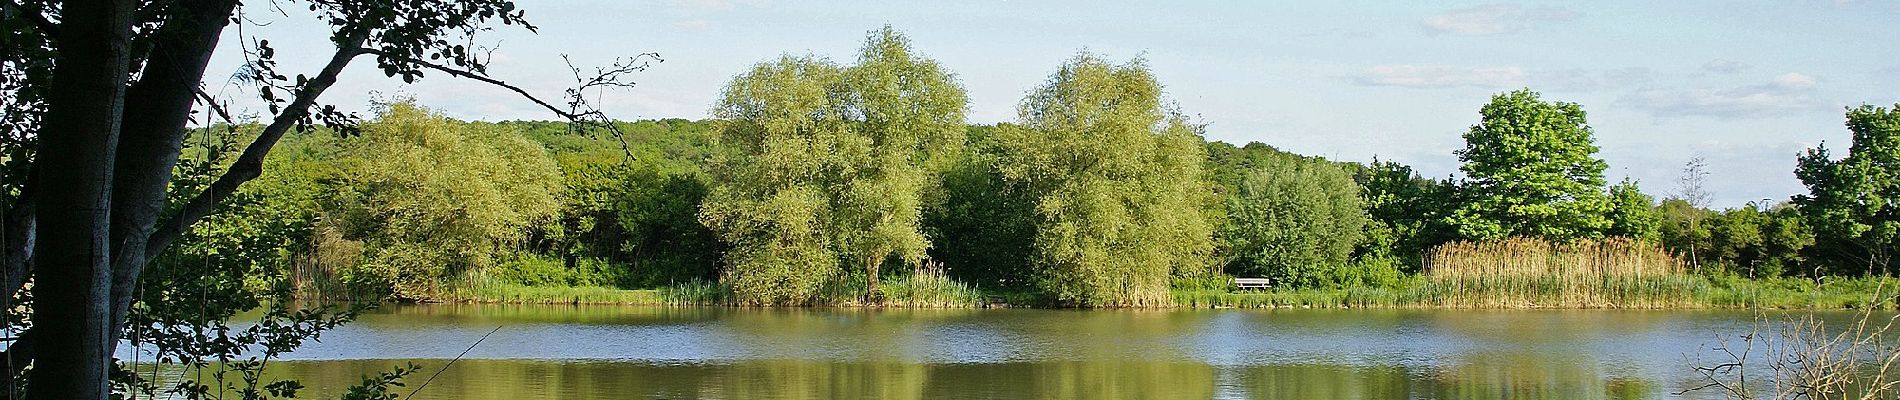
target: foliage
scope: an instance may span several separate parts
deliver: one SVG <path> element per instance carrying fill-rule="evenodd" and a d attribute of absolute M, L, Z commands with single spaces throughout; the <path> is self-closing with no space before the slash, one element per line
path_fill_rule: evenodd
<path fill-rule="evenodd" d="M 1817 236 L 1817 255 L 1842 268 L 1855 265 L 1864 266 L 1866 275 L 1892 274 L 1892 262 L 1900 248 L 1900 103 L 1891 108 L 1864 105 L 1846 112 L 1846 124 L 1852 134 L 1852 143 L 1846 157 L 1835 161 L 1825 145 L 1809 150 L 1799 158 L 1795 174 L 1809 188 L 1810 194 L 1795 196 L 1794 203 L 1800 207 Z"/>
<path fill-rule="evenodd" d="M 697 221 L 698 207 L 710 190 L 704 176 L 696 174 L 664 174 L 653 169 L 636 167 L 624 173 L 613 207 L 619 227 L 626 234 L 621 249 L 634 264 L 631 278 L 613 282 L 624 287 L 656 287 L 667 283 L 714 278 L 715 262 L 722 248 L 711 231 Z"/>
<path fill-rule="evenodd" d="M 1575 103 L 1543 101 L 1535 91 L 1519 90 L 1496 95 L 1481 110 L 1482 120 L 1465 134 L 1466 147 L 1458 152 L 1467 179 L 1460 189 L 1464 202 L 1450 217 L 1460 236 L 1471 240 L 1496 240 L 1511 236 L 1528 236 L 1560 241 L 1600 237 L 1613 223 L 1606 217 L 1611 211 L 1611 204 L 1604 196 L 1604 161 L 1595 157 L 1597 149 L 1583 109 Z"/>
<path fill-rule="evenodd" d="M 1260 164 L 1239 179 L 1237 190 L 1226 199 L 1227 217 L 1218 234 L 1219 248 L 1226 272 L 1238 276 L 1265 276 L 1287 285 L 1304 287 L 1338 283 L 1338 277 L 1361 238 L 1368 218 L 1361 199 L 1359 186 L 1346 171 L 1323 160 L 1310 160 L 1293 157 L 1280 157 Z"/>
<path fill-rule="evenodd" d="M 870 281 L 866 294 L 875 298 L 878 267 L 892 257 L 914 266 L 922 261 L 929 243 L 921 232 L 922 195 L 933 179 L 931 167 L 962 141 L 964 97 L 962 88 L 933 61 L 912 56 L 908 41 L 889 28 L 871 33 L 855 66 L 841 67 L 819 58 L 786 56 L 761 64 L 730 82 L 714 114 L 728 121 L 717 134 L 721 145 L 733 150 L 714 157 L 714 185 L 699 218 L 731 246 L 723 279 L 744 304 L 804 303 L 843 269 L 839 260 L 855 260 Z"/>
<path fill-rule="evenodd" d="M 1354 179 L 1363 189 L 1364 204 L 1370 220 L 1366 225 L 1365 239 L 1355 254 L 1360 259 L 1389 259 L 1397 262 L 1414 273 L 1427 249 L 1455 238 L 1455 228 L 1447 224 L 1449 213 L 1456 208 L 1456 187 L 1451 181 L 1424 178 L 1403 164 L 1375 159 L 1371 164 L 1355 169 Z"/>
<path fill-rule="evenodd" d="M 1608 236 L 1617 236 L 1647 240 L 1656 240 L 1662 219 L 1657 215 L 1653 198 L 1641 192 L 1635 181 L 1625 178 L 1623 181 L 1609 188 L 1611 207 L 1609 216 L 1610 226 L 1605 232 Z"/>
<path fill-rule="evenodd" d="M 1029 269 L 1036 222 L 1034 200 L 1024 188 L 1011 185 L 996 165 L 1005 150 L 997 139 L 995 126 L 971 126 L 966 146 L 941 174 L 941 197 L 925 209 L 925 233 L 934 239 L 929 258 L 943 262 L 947 275 L 958 280 L 986 287 L 1024 290 L 1034 288 L 1033 272 Z"/>
<path fill-rule="evenodd" d="M 442 290 L 437 284 L 467 271 L 485 268 L 504 250 L 523 241 L 526 228 L 548 220 L 558 208 L 562 182 L 558 170 L 539 145 L 503 131 L 461 125 L 409 103 L 388 104 L 377 120 L 367 123 L 362 137 L 338 142 L 340 174 L 326 179 L 335 183 L 324 202 L 326 215 L 335 219 L 344 238 L 366 243 L 364 271 L 389 283 L 396 297 L 427 298 Z"/>
<path fill-rule="evenodd" d="M 1035 199 L 1036 227 L 1032 260 L 1040 289 L 1060 303 L 1079 306 L 1143 306 L 1169 303 L 1167 288 L 1170 275 L 1206 273 L 1211 228 L 1201 210 L 1210 193 L 1202 175 L 1205 154 L 1198 128 L 1162 105 L 1160 85 L 1141 61 L 1115 66 L 1095 56 L 1083 53 L 1062 66 L 1046 83 L 1031 92 L 1018 108 L 1022 125 L 1001 126 L 997 136 L 1007 150 L 997 164 L 1006 181 L 1021 188 Z"/>

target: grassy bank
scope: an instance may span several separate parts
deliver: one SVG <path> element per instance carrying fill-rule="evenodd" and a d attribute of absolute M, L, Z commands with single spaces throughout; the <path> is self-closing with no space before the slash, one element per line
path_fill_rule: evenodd
<path fill-rule="evenodd" d="M 1506 281 L 1502 280 L 1438 281 L 1413 278 L 1391 287 L 1306 288 L 1243 292 L 1181 290 L 1173 293 L 1178 307 L 1211 307 L 1257 308 L 1280 307 L 1348 308 L 1385 307 L 1486 308 L 1607 308 L 1674 309 L 1716 308 L 1849 309 L 1866 307 L 1883 284 L 1891 291 L 1900 279 L 1881 278 L 1824 280 L 1821 284 L 1802 278 L 1754 280 L 1741 278 L 1679 275 L 1648 278 L 1610 279 L 1584 284 L 1592 295 L 1580 295 L 1575 289 L 1580 283 L 1555 280 Z M 1886 298 L 1871 306 L 1879 308 L 1895 308 L 1894 299 Z"/>
<path fill-rule="evenodd" d="M 620 289 L 596 286 L 525 285 L 500 283 L 482 284 L 454 291 L 438 300 L 451 302 L 536 304 L 694 305 L 732 305 L 731 297 L 725 288 L 710 282 L 692 281 L 655 289 Z M 930 308 L 967 308 L 982 307 L 991 299 L 1005 296 L 987 297 L 978 289 L 950 279 L 940 273 L 916 273 L 879 281 L 881 297 L 865 298 L 868 284 L 863 276 L 848 278 L 827 286 L 810 304 L 816 306 Z"/>
<path fill-rule="evenodd" d="M 1679 261 L 1652 243 L 1615 239 L 1557 244 L 1535 240 L 1513 239 L 1488 242 L 1453 242 L 1436 248 L 1425 257 L 1422 273 L 1374 283 L 1366 279 L 1329 287 L 1240 291 L 1221 289 L 1176 289 L 1170 292 L 1171 306 L 1194 308 L 1262 308 L 1285 307 L 1342 308 L 1393 307 L 1466 308 L 1631 308 L 1635 309 L 1718 308 L 1841 309 L 1868 307 L 1894 308 L 1894 298 L 1875 299 L 1875 293 L 1900 286 L 1900 278 L 1794 278 L 1750 279 L 1729 275 L 1698 275 L 1688 273 Z M 696 280 L 643 291 L 560 283 L 576 279 L 521 280 L 518 273 L 475 277 L 435 300 L 454 302 L 536 304 L 735 305 L 734 297 L 721 284 Z M 869 285 L 863 275 L 847 276 L 821 288 L 805 305 L 844 307 L 966 308 L 1002 305 L 1048 307 L 1053 302 L 1032 292 L 987 290 L 951 279 L 938 269 L 925 268 L 881 279 L 877 296 L 865 296 Z M 1226 277 L 1202 283 L 1216 287 L 1226 283 Z"/>
<path fill-rule="evenodd" d="M 1752 279 L 1682 275 L 1637 279 L 1609 279 L 1593 283 L 1595 296 L 1577 295 L 1575 281 L 1436 281 L 1413 277 L 1390 287 L 1363 287 L 1277 289 L 1260 291 L 1176 290 L 1172 293 L 1176 308 L 1272 308 L 1295 307 L 1328 308 L 1628 308 L 1640 309 L 1763 308 L 1790 309 L 1855 309 L 1865 307 L 1883 284 L 1889 291 L 1900 286 L 1900 279 L 1884 278 L 1825 279 L 1819 284 L 1806 278 Z M 664 288 L 635 290 L 600 287 L 489 285 L 440 300 L 451 302 L 534 304 L 698 305 L 711 306 L 729 305 L 724 290 L 710 282 L 691 282 Z M 827 291 L 828 300 L 814 302 L 819 306 L 928 308 L 968 308 L 1002 303 L 1017 307 L 1044 305 L 1032 295 L 1016 292 L 982 291 L 946 280 L 891 280 L 881 283 L 886 297 L 880 302 L 862 300 L 863 279 L 843 283 Z M 1892 298 L 1873 305 L 1879 308 L 1895 308 Z"/>

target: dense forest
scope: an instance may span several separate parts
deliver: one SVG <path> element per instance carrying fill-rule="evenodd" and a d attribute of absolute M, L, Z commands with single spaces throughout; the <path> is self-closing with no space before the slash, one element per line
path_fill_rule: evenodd
<path fill-rule="evenodd" d="M 735 72 L 704 120 L 614 121 L 592 101 L 604 89 L 627 88 L 653 55 L 623 57 L 590 71 L 570 65 L 577 84 L 552 101 L 488 74 L 493 49 L 472 48 L 477 33 L 507 26 L 536 31 L 513 2 L 503 0 L 306 3 L 334 50 L 319 67 L 290 72 L 268 40 L 237 33 L 244 64 L 231 79 L 261 110 L 232 115 L 229 100 L 206 93 L 206 71 L 228 25 L 251 24 L 237 1 L 116 1 L 6 3 L 0 64 L 0 259 L 3 263 L 8 398 L 25 388 L 80 399 L 141 392 L 196 399 L 238 390 L 248 397 L 295 397 L 295 380 L 265 381 L 264 365 L 379 301 L 606 302 L 747 305 L 969 306 L 1004 303 L 1073 307 L 1421 305 L 1455 307 L 1891 307 L 1886 298 L 1866 296 L 1889 282 L 1900 239 L 1900 106 L 1846 109 L 1852 140 L 1844 155 L 1819 146 L 1799 157 L 1794 173 L 1810 189 L 1785 201 L 1711 210 L 1702 162 L 1689 159 L 1671 195 L 1658 202 L 1627 178 L 1611 185 L 1583 107 L 1524 89 L 1494 95 L 1465 134 L 1460 177 L 1426 177 L 1392 162 L 1354 163 L 1290 154 L 1266 144 L 1207 143 L 1201 122 L 1170 101 L 1146 62 L 1077 54 L 1026 93 L 1012 122 L 973 126 L 957 75 L 919 52 L 893 28 L 873 31 L 848 63 L 816 55 L 785 55 Z M 565 121 L 460 122 L 409 99 L 376 104 L 369 119 L 319 99 L 359 57 L 407 84 L 432 75 L 503 89 Z M 201 375 L 166 388 L 115 358 L 124 342 L 153 346 L 156 362 L 214 370 L 215 389 Z M 365 377 L 347 398 L 389 398 L 412 365 Z M 1233 277 L 1271 277 L 1275 289 L 1235 293 Z M 234 327 L 225 321 L 255 311 L 258 323 Z"/>
<path fill-rule="evenodd" d="M 1069 60 L 1020 102 L 1018 120 L 990 126 L 965 122 L 966 98 L 953 73 L 917 53 L 900 33 L 887 29 L 873 32 L 851 65 L 816 56 L 788 56 L 766 61 L 732 78 L 708 121 L 669 119 L 618 123 L 617 134 L 553 121 L 470 122 L 451 119 L 406 99 L 378 105 L 374 117 L 351 135 L 319 129 L 290 134 L 271 156 L 263 173 L 159 259 L 160 270 L 229 267 L 252 287 L 288 289 L 303 295 L 435 301 L 498 300 L 497 291 L 553 287 L 660 289 L 708 302 L 757 304 L 917 304 L 922 295 L 1007 296 L 1066 306 L 1146 306 L 1175 304 L 1181 292 L 1227 291 L 1229 277 L 1269 277 L 1282 289 L 1399 288 L 1452 264 L 1505 269 L 1514 257 L 1565 257 L 1586 248 L 1596 257 L 1567 265 L 1606 274 L 1637 259 L 1658 264 L 1634 267 L 1666 278 L 1711 281 L 1798 279 L 1811 287 L 1831 276 L 1887 276 L 1900 235 L 1900 114 L 1868 105 L 1845 113 L 1854 140 L 1844 158 L 1817 147 L 1801 157 L 1796 173 L 1812 190 L 1784 201 L 1712 210 L 1700 180 L 1708 173 L 1699 160 L 1687 160 L 1680 182 L 1643 189 L 1627 178 L 1611 185 L 1582 106 L 1519 90 L 1495 95 L 1466 133 L 1461 178 L 1430 178 L 1392 161 L 1344 162 L 1283 152 L 1268 144 L 1207 142 L 1198 124 L 1173 107 L 1143 61 L 1114 62 L 1085 52 Z M 257 126 L 217 126 L 193 135 L 176 185 L 193 186 Z M 1672 192 L 1660 201 L 1644 193 Z"/>

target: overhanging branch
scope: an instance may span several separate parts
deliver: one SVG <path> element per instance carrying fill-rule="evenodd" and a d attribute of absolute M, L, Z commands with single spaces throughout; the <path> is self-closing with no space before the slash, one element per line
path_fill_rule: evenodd
<path fill-rule="evenodd" d="M 230 168 L 207 188 L 196 195 L 178 212 L 159 224 L 147 241 L 144 250 L 148 258 L 155 258 L 193 224 L 210 213 L 221 200 L 233 194 L 240 185 L 261 175 L 264 158 L 287 131 L 308 115 L 317 97 L 335 83 L 342 70 L 357 56 L 365 54 L 361 46 L 368 36 L 366 31 L 360 31 L 349 36 L 319 73 L 302 86 L 288 106 L 248 145 Z"/>

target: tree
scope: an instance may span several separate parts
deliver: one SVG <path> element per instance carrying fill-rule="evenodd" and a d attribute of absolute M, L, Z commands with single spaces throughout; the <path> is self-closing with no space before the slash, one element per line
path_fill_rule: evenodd
<path fill-rule="evenodd" d="M 1810 194 L 1794 196 L 1793 202 L 1800 207 L 1817 236 L 1817 246 L 1830 261 L 1865 265 L 1865 274 L 1891 274 L 1891 265 L 1900 248 L 1900 103 L 1891 108 L 1866 105 L 1846 111 L 1846 124 L 1852 134 L 1848 156 L 1835 161 L 1825 145 L 1809 150 L 1799 157 L 1795 174 L 1809 189 Z"/>
<path fill-rule="evenodd" d="M 225 27 L 236 18 L 239 2 L 232 0 L 182 2 L 115 0 L 90 2 L 36 1 L 23 5 L 6 2 L 8 40 L 0 43 L 7 94 L 6 114 L 8 163 L 5 227 L 6 266 L 5 298 L 17 294 L 30 271 L 40 307 L 33 309 L 36 326 L 6 349 L 9 358 L 32 358 L 30 387 L 63 390 L 68 398 L 105 398 L 110 356 L 133 301 L 133 292 L 147 263 L 259 172 L 265 156 L 286 131 L 325 124 L 350 132 L 354 116 L 315 102 L 355 58 L 372 55 L 383 73 L 413 82 L 427 70 L 501 86 L 526 96 L 527 92 L 486 75 L 487 53 L 462 45 L 495 22 L 532 28 L 512 2 L 498 0 L 454 1 L 311 1 L 307 10 L 330 26 L 336 50 L 315 75 L 283 76 L 267 39 L 249 43 L 246 78 L 269 105 L 270 122 L 208 189 L 189 196 L 168 191 L 186 127 L 197 105 L 211 105 L 200 88 L 206 66 Z M 575 121 L 604 121 L 580 96 L 590 88 L 626 85 L 619 78 L 639 66 L 630 64 L 602 70 L 601 79 L 585 80 L 573 90 L 566 110 L 534 98 L 551 111 Z M 177 209 L 167 210 L 168 197 L 191 198 Z"/>
<path fill-rule="evenodd" d="M 1237 192 L 1226 199 L 1228 217 L 1219 230 L 1219 250 L 1227 271 L 1237 275 L 1271 277 L 1287 285 L 1307 287 L 1333 283 L 1340 268 L 1344 268 L 1362 238 L 1363 228 L 1368 219 L 1360 197 L 1361 188 L 1345 170 L 1324 160 L 1311 160 L 1290 156 L 1256 167 L 1240 181 Z"/>
<path fill-rule="evenodd" d="M 1805 254 L 1815 241 L 1814 233 L 1801 217 L 1800 211 L 1795 207 L 1785 204 L 1771 208 L 1766 214 L 1767 218 L 1762 227 L 1763 247 L 1757 262 L 1752 264 L 1751 270 L 1759 277 L 1775 277 L 1804 266 L 1807 261 Z M 1800 272 L 1811 277 L 1819 277 L 1821 271 L 1801 268 Z"/>
<path fill-rule="evenodd" d="M 1206 272 L 1211 230 L 1202 211 L 1210 192 L 1202 172 L 1206 155 L 1198 129 L 1179 113 L 1163 107 L 1160 85 L 1140 60 L 1116 66 L 1086 52 L 1071 59 L 1041 86 L 1033 90 L 1017 108 L 1021 125 L 1000 126 L 998 136 L 1007 150 L 997 164 L 1005 179 L 1034 199 L 1036 214 L 1034 247 L 1031 263 L 1037 271 L 1038 286 L 1059 303 L 1080 306 L 1135 306 L 1169 303 L 1170 274 Z"/>
<path fill-rule="evenodd" d="M 888 26 L 869 34 L 857 64 L 845 72 L 846 95 L 851 99 L 847 113 L 859 118 L 854 129 L 869 143 L 851 144 L 866 147 L 848 170 L 849 177 L 842 199 L 845 226 L 840 227 L 842 254 L 861 261 L 867 280 L 867 297 L 878 297 L 879 266 L 892 256 L 914 266 L 920 264 L 930 243 L 921 231 L 923 194 L 936 179 L 934 175 L 964 142 L 967 97 L 961 85 L 936 62 L 913 54 L 909 40 Z"/>
<path fill-rule="evenodd" d="M 1760 255 L 1764 243 L 1763 232 L 1764 216 L 1754 203 L 1744 207 L 1728 210 L 1714 216 L 1707 221 L 1710 239 L 1706 254 L 1706 260 L 1713 266 L 1721 268 L 1729 273 L 1752 275 Z"/>
<path fill-rule="evenodd" d="M 1609 193 L 1612 209 L 1609 218 L 1612 224 L 1605 234 L 1645 240 L 1653 240 L 1657 238 L 1662 218 L 1657 215 L 1653 198 L 1641 192 L 1635 181 L 1625 178 L 1622 182 L 1609 188 Z"/>
<path fill-rule="evenodd" d="M 1701 156 L 1695 156 L 1685 163 L 1681 175 L 1678 179 L 1679 191 L 1677 195 L 1690 209 L 1701 210 L 1709 207 L 1710 195 L 1705 188 L 1708 175 L 1705 159 Z M 1685 237 L 1687 250 L 1693 271 L 1700 271 L 1700 260 L 1697 252 L 1703 236 L 1691 235 Z M 1687 233 L 1703 232 L 1700 225 L 1704 212 L 1691 212 L 1683 214 L 1687 219 Z"/>
<path fill-rule="evenodd" d="M 1694 206 L 1679 197 L 1672 196 L 1661 201 L 1656 209 L 1661 221 L 1657 232 L 1662 245 L 1676 256 L 1692 260 L 1691 252 L 1709 243 L 1711 232 L 1705 222 L 1713 212 Z"/>
<path fill-rule="evenodd" d="M 968 139 L 961 155 L 942 172 L 942 197 L 925 210 L 926 233 L 934 239 L 930 254 L 932 259 L 943 262 L 947 275 L 960 281 L 989 288 L 1034 289 L 1033 272 L 1029 269 L 1036 225 L 1034 202 L 1025 189 L 1010 184 L 999 169 L 998 163 L 1006 150 L 996 136 L 998 129 L 994 126 L 972 126 L 968 131 Z"/>
<path fill-rule="evenodd" d="M 377 119 L 365 124 L 362 136 L 338 142 L 335 176 L 319 177 L 327 186 L 322 200 L 328 220 L 336 221 L 343 239 L 364 243 L 364 272 L 401 299 L 438 299 L 442 281 L 487 268 L 503 249 L 518 247 L 529 227 L 549 221 L 560 207 L 558 197 L 564 189 L 559 171 L 542 147 L 511 131 L 453 121 L 411 103 L 401 102 L 383 106 Z"/>
<path fill-rule="evenodd" d="M 717 138 L 733 152 L 714 159 L 715 186 L 702 211 L 700 220 L 732 245 L 723 279 L 745 303 L 801 303 L 841 270 L 838 259 L 852 260 L 862 266 L 868 282 L 867 297 L 876 298 L 879 266 L 893 256 L 913 265 L 920 263 L 929 244 L 921 232 L 922 196 L 928 183 L 935 182 L 933 164 L 943 161 L 963 139 L 965 94 L 952 77 L 933 61 L 913 56 L 907 39 L 888 27 L 870 34 L 855 66 L 844 68 L 814 57 L 780 57 L 732 80 L 714 114 L 729 121 Z"/>
<path fill-rule="evenodd" d="M 1363 201 L 1370 219 L 1362 246 L 1357 252 L 1358 257 L 1371 259 L 1391 257 L 1410 267 L 1419 267 L 1426 249 L 1453 240 L 1457 236 L 1454 227 L 1447 225 L 1448 215 L 1457 208 L 1455 184 L 1447 179 L 1428 179 L 1417 174 L 1411 167 L 1394 162 L 1375 160 L 1369 165 L 1356 169 L 1355 180 L 1363 189 Z"/>
<path fill-rule="evenodd" d="M 721 280 L 742 302 L 764 304 L 805 302 L 839 272 L 839 256 L 827 231 L 831 211 L 827 179 L 835 179 L 840 147 L 849 131 L 834 93 L 842 78 L 841 67 L 813 57 L 782 57 L 774 62 L 758 64 L 729 83 L 714 115 L 728 122 L 714 134 L 720 145 L 731 148 L 730 154 L 716 152 L 710 168 L 715 186 L 701 206 L 699 220 L 728 244 Z"/>
<path fill-rule="evenodd" d="M 1595 157 L 1597 149 L 1583 109 L 1575 103 L 1543 101 L 1536 92 L 1526 89 L 1496 95 L 1481 110 L 1482 120 L 1465 134 L 1466 147 L 1458 151 L 1467 179 L 1460 188 L 1466 197 L 1464 204 L 1453 213 L 1450 223 L 1467 239 L 1490 240 L 1519 235 L 1561 241 L 1582 238 L 1601 237 L 1610 226 L 1611 203 L 1604 196 L 1604 161 Z"/>

